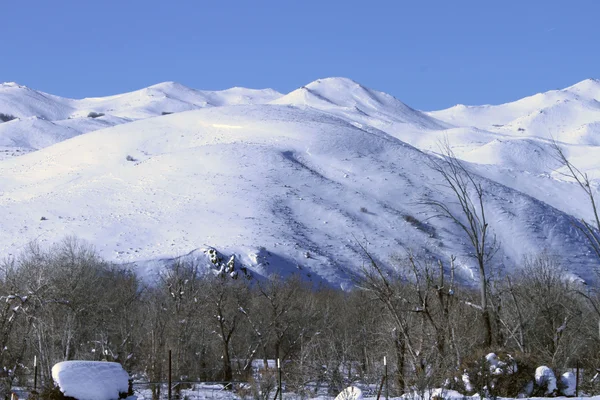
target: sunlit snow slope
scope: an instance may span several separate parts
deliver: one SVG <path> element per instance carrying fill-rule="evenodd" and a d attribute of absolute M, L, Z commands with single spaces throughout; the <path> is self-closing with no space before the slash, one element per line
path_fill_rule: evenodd
<path fill-rule="evenodd" d="M 48 245 L 73 234 L 94 244 L 104 257 L 114 261 L 135 263 L 150 276 L 164 260 L 212 246 L 227 255 L 236 254 L 239 260 L 258 275 L 299 273 L 307 279 L 347 285 L 349 272 L 360 268 L 364 259 L 359 243 L 383 263 L 408 251 L 444 261 L 456 254 L 461 279 L 476 279 L 466 236 L 448 221 L 430 218 L 433 212 L 420 204 L 428 196 L 451 203 L 452 199 L 428 164 L 440 140 L 447 138 L 457 155 L 466 161 L 485 189 L 488 218 L 501 248 L 493 262 L 507 270 L 517 267 L 523 257 L 547 250 L 562 257 L 572 273 L 586 280 L 594 279 L 594 260 L 573 223 L 574 217 L 589 217 L 589 210 L 578 190 L 560 174 L 548 148 L 551 136 L 563 143 L 570 158 L 593 176 L 598 167 L 594 130 L 600 122 L 594 108 L 600 95 L 596 81 L 585 81 L 575 86 L 501 106 L 461 107 L 427 113 L 413 109 L 393 97 L 340 77 L 318 80 L 283 97 L 273 90 L 232 89 L 220 92 L 200 92 L 169 82 L 128 94 L 99 99 L 67 100 L 11 84 L 1 86 L 0 111 L 19 118 L 0 124 L 0 144 L 21 157 L 6 157 L 0 164 L 0 205 L 3 215 L 0 249 L 5 256 L 18 254 L 31 239 Z M 551 116 L 546 119 L 526 119 L 538 110 Z M 107 114 L 103 117 L 87 118 L 89 111 Z"/>
<path fill-rule="evenodd" d="M 107 97 L 81 99 L 77 100 L 59 97 L 38 91 L 13 83 L 0 84 L 0 113 L 15 119 L 0 124 L 0 159 L 39 149 L 80 134 L 140 119 L 200 108 L 241 104 L 262 104 L 282 96 L 272 89 L 256 90 L 241 88 L 233 88 L 221 91 L 203 91 L 195 90 L 174 82 L 164 82 L 138 91 Z"/>

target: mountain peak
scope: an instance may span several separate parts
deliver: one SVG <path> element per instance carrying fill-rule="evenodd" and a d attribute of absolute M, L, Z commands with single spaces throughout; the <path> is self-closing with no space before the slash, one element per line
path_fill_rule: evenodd
<path fill-rule="evenodd" d="M 166 82 L 157 83 L 146 88 L 149 89 L 162 89 L 181 88 L 187 88 L 186 86 L 174 81 L 164 81 Z"/>
<path fill-rule="evenodd" d="M 600 80 L 596 79 L 590 78 L 577 83 L 576 84 L 566 88 L 565 91 L 572 92 L 582 96 L 589 97 L 596 100 L 600 99 Z"/>
<path fill-rule="evenodd" d="M 364 87 L 358 83 L 350 78 L 342 77 L 328 77 L 326 78 L 321 78 L 313 81 L 305 86 L 307 87 L 322 86 L 327 86 L 348 87 Z"/>
<path fill-rule="evenodd" d="M 27 87 L 23 85 L 21 85 L 15 82 L 2 82 L 4 83 L 0 83 L 0 87 L 5 88 L 20 88 L 27 89 Z"/>

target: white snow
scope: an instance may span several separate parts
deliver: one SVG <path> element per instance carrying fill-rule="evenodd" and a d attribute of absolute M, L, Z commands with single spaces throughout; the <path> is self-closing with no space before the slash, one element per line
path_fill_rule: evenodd
<path fill-rule="evenodd" d="M 557 389 L 557 381 L 553 371 L 549 367 L 545 366 L 541 366 L 536 369 L 535 374 L 535 381 L 538 386 L 546 389 L 545 394 L 549 395 L 554 393 Z"/>
<path fill-rule="evenodd" d="M 80 361 L 64 361 L 53 366 L 52 371 L 52 377 L 62 392 L 67 396 L 73 397 L 79 400 L 115 400 L 119 398 L 119 393 L 127 393 L 129 376 L 120 364 L 112 362 Z"/>
<path fill-rule="evenodd" d="M 430 152 L 438 151 L 438 141 L 446 136 L 456 152 L 482 180 L 489 220 L 501 248 L 494 261 L 508 269 L 527 256 L 548 249 L 567 258 L 571 276 L 592 280 L 593 256 L 585 251 L 585 240 L 571 223 L 571 216 L 588 219 L 591 215 L 584 196 L 573 183 L 565 179 L 549 152 L 550 134 L 563 142 L 567 156 L 592 178 L 596 189 L 599 181 L 600 87 L 597 81 L 585 81 L 564 90 L 548 92 L 503 105 L 464 107 L 426 113 L 413 109 L 393 97 L 344 78 L 319 79 L 284 96 L 274 91 L 236 88 L 218 92 L 198 91 L 170 81 L 134 92 L 104 98 L 64 99 L 14 84 L 0 85 L 0 111 L 19 118 L 0 124 L 0 206 L 4 210 L 0 252 L 15 256 L 33 238 L 44 244 L 58 243 L 66 235 L 75 235 L 95 244 L 100 254 L 110 260 L 134 263 L 149 276 L 174 257 L 190 253 L 209 260 L 200 250 L 212 246 L 260 275 L 300 273 L 307 278 L 345 285 L 348 277 L 340 269 L 360 267 L 363 258 L 357 240 L 368 243 L 368 249 L 382 262 L 409 249 L 418 254 L 447 260 L 455 254 L 461 279 L 469 281 L 475 276 L 467 238 L 450 222 L 429 218 L 430 212 L 418 203 L 427 196 L 450 202 L 451 195 L 440 187 L 440 178 L 427 167 Z M 106 114 L 97 118 L 87 118 L 90 111 Z"/>
<path fill-rule="evenodd" d="M 507 355 L 505 360 L 500 359 L 495 353 L 490 353 L 485 356 L 486 361 L 489 365 L 490 372 L 495 375 L 501 375 L 505 374 L 509 375 L 517 372 L 517 364 L 515 360 L 509 355 Z"/>
<path fill-rule="evenodd" d="M 0 146 L 10 146 L 28 148 L 36 150 L 84 133 L 136 120 L 200 108 L 233 105 L 266 103 L 283 96 L 272 89 L 258 90 L 239 88 L 233 88 L 221 91 L 200 91 L 189 88 L 175 82 L 165 82 L 136 91 L 107 97 L 76 99 L 62 98 L 12 83 L 0 84 L 0 113 L 11 115 L 19 119 L 0 124 Z M 87 117 L 91 112 L 105 115 L 97 118 Z"/>
<path fill-rule="evenodd" d="M 361 400 L 363 397 L 362 391 L 358 387 L 352 386 L 346 388 L 336 396 L 335 400 Z"/>
<path fill-rule="evenodd" d="M 561 389 L 561 393 L 565 396 L 575 396 L 576 392 L 576 375 L 572 372 L 569 371 L 564 373 L 560 377 Z"/>

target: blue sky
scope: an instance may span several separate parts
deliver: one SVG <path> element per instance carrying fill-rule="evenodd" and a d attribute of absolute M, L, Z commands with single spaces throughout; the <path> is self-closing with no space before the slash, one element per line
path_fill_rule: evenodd
<path fill-rule="evenodd" d="M 372 88 L 390 93 L 415 108 L 429 110 L 445 108 L 459 103 L 470 104 L 502 103 L 542 91 L 565 87 L 587 78 L 600 78 L 600 1 L 516 0 L 363 1 L 305 0 L 252 1 L 206 0 L 181 1 L 127 0 L 88 1 L 84 0 L 3 1 L 0 19 L 0 81 L 13 81 L 54 94 L 75 98 L 116 94 L 171 80 L 199 89 L 223 89 L 234 86 L 258 88 L 270 87 L 285 93 L 321 77 L 346 76 Z"/>

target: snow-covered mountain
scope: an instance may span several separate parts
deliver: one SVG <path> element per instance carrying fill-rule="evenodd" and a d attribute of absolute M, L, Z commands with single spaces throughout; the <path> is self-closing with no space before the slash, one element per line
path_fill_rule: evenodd
<path fill-rule="evenodd" d="M 549 132 L 565 145 L 565 151 L 581 168 L 594 176 L 600 156 L 593 131 L 600 123 L 600 114 L 594 114 L 600 93 L 597 81 L 586 81 L 561 91 L 553 91 L 501 106 L 461 107 L 427 113 L 415 110 L 387 94 L 371 90 L 343 77 L 317 80 L 284 96 L 272 90 L 231 89 L 219 92 L 196 91 L 174 83 L 159 84 L 136 92 L 106 98 L 75 100 L 59 98 L 13 84 L 3 85 L 0 91 L 0 112 L 19 118 L 0 124 L 0 145 L 20 156 L 0 160 L 0 206 L 4 212 L 0 248 L 5 256 L 17 254 L 31 239 L 50 244 L 72 234 L 91 242 L 109 260 L 137 263 L 151 271 L 163 260 L 211 246 L 226 254 L 235 254 L 242 263 L 260 275 L 297 272 L 309 278 L 342 285 L 348 282 L 346 273 L 362 266 L 361 243 L 382 262 L 409 251 L 444 261 L 457 254 L 460 276 L 465 280 L 475 279 L 466 236 L 447 220 L 431 219 L 431 212 L 420 202 L 432 197 L 451 203 L 453 197 L 440 186 L 440 177 L 427 166 L 439 140 L 447 137 L 459 157 L 468 162 L 486 189 L 488 217 L 501 248 L 494 262 L 508 269 L 518 265 L 524 256 L 547 250 L 566 258 L 570 272 L 586 280 L 593 280 L 595 262 L 573 222 L 573 217 L 589 217 L 589 210 L 578 190 L 561 176 L 549 151 Z M 91 112 L 106 114 L 96 118 L 86 117 Z M 545 113 L 549 118 L 526 118 Z"/>
<path fill-rule="evenodd" d="M 16 150 L 27 152 L 40 149 L 80 134 L 136 120 L 179 112 L 208 107 L 245 104 L 259 104 L 268 102 L 283 96 L 272 89 L 260 90 L 236 88 L 220 91 L 205 91 L 195 90 L 174 82 L 165 82 L 133 92 L 106 97 L 78 99 L 63 98 L 38 91 L 13 83 L 0 84 L 0 113 L 13 119 L 0 125 L 0 151 L 5 156 L 14 154 Z"/>
<path fill-rule="evenodd" d="M 314 108 L 340 116 L 355 122 L 357 121 L 378 127 L 388 126 L 393 124 L 412 125 L 417 128 L 438 130 L 446 127 L 446 125 L 422 112 L 415 110 L 388 94 L 369 89 L 347 78 L 328 78 L 317 80 L 271 102 L 273 104 L 285 104 L 299 107 L 302 106 Z"/>

